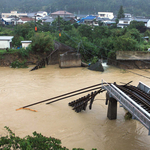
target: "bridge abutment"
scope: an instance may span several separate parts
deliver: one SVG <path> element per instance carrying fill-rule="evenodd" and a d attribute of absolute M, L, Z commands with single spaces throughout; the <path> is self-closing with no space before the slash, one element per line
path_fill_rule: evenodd
<path fill-rule="evenodd" d="M 107 101 L 108 99 L 108 108 L 107 115 L 108 119 L 113 120 L 117 118 L 117 100 L 112 97 L 111 98 L 107 92 L 106 97 Z"/>

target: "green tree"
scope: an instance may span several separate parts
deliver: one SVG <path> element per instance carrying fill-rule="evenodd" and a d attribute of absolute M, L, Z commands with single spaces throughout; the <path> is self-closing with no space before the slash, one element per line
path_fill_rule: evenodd
<path fill-rule="evenodd" d="M 118 36 L 114 42 L 114 49 L 117 51 L 135 51 L 137 47 L 136 47 L 138 43 L 137 40 L 133 39 L 130 35 L 129 37 L 125 35 L 122 36 L 119 37 Z"/>
<path fill-rule="evenodd" d="M 52 34 L 51 36 L 50 32 L 44 33 L 44 32 L 42 33 L 36 33 L 35 36 L 33 36 L 31 40 L 32 40 L 31 47 L 32 51 L 36 53 L 37 52 L 43 53 L 44 52 L 51 52 L 54 48 L 54 44 Z"/>
<path fill-rule="evenodd" d="M 16 26 L 14 31 L 16 35 L 21 36 L 26 40 L 28 40 L 27 37 L 29 33 L 29 32 L 34 31 L 35 24 L 32 22 L 27 22 L 29 23 L 21 24 L 20 24 Z"/>
<path fill-rule="evenodd" d="M 134 28 L 136 28 L 138 30 L 142 33 L 144 33 L 146 31 L 146 27 L 143 21 L 137 22 L 139 21 L 132 20 L 134 21 L 131 21 L 129 26 L 127 27 L 131 29 Z"/>
<path fill-rule="evenodd" d="M 124 13 L 123 6 L 120 6 L 120 8 L 118 12 L 117 17 L 118 19 L 123 18 L 125 17 Z"/>
<path fill-rule="evenodd" d="M 146 33 L 145 31 L 144 36 L 149 36 L 150 38 L 150 30 L 146 30 Z"/>
<path fill-rule="evenodd" d="M 92 43 L 93 39 L 93 34 L 92 27 L 87 25 L 82 25 L 78 27 L 78 30 L 81 36 L 83 37 L 87 37 L 89 41 L 91 41 Z"/>
<path fill-rule="evenodd" d="M 18 47 L 21 46 L 21 41 L 23 41 L 25 39 L 21 36 L 15 35 L 13 39 L 12 40 L 12 44 L 14 47 Z"/>
<path fill-rule="evenodd" d="M 131 28 L 133 29 L 128 29 L 125 33 L 124 35 L 126 35 L 126 37 L 130 37 L 138 41 L 139 43 L 141 40 L 141 35 L 139 31 L 135 28 Z"/>

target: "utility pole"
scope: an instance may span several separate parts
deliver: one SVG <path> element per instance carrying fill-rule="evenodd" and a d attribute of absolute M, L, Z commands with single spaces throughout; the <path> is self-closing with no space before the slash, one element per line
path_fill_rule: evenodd
<path fill-rule="evenodd" d="M 61 36 L 60 23 L 60 16 L 58 14 L 58 25 L 59 37 L 59 41 Z"/>
<path fill-rule="evenodd" d="M 37 32 L 36 20 L 36 13 L 35 16 L 35 32 Z"/>

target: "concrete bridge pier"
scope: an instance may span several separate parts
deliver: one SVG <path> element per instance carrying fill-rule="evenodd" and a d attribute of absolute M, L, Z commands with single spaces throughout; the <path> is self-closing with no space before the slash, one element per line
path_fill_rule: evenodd
<path fill-rule="evenodd" d="M 113 120 L 117 118 L 117 100 L 112 97 L 109 96 L 109 93 L 106 93 L 106 105 L 108 100 L 108 108 L 107 115 L 108 119 Z"/>

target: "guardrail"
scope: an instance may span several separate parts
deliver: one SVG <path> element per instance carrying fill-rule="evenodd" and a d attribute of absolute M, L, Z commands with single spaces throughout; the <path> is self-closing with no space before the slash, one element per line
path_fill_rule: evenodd
<path fill-rule="evenodd" d="M 149 131 L 148 135 L 149 134 L 150 136 L 150 114 L 146 111 L 139 105 L 135 102 L 128 96 L 114 85 L 115 84 L 107 84 L 106 86 L 106 84 L 101 87 L 106 90 L 107 90 L 107 91 L 111 97 L 115 98 L 122 106 L 132 114 L 132 119 L 136 119 L 140 121 Z M 104 81 L 101 82 L 104 83 Z"/>

